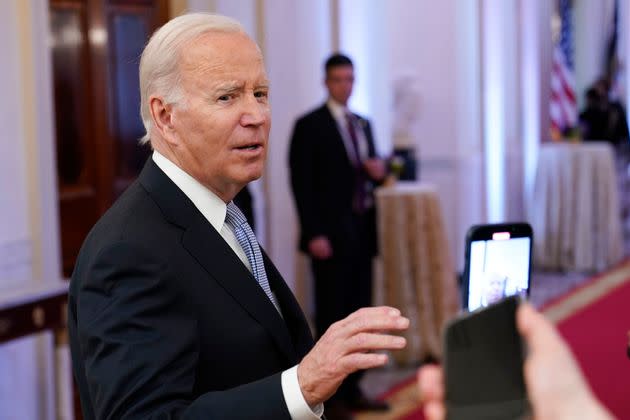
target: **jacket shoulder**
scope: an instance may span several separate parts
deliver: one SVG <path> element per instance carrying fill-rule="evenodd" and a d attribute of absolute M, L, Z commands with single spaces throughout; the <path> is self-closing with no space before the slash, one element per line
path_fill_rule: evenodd
<path fill-rule="evenodd" d="M 323 119 L 330 117 L 330 113 L 326 105 L 324 104 L 298 117 L 295 124 L 306 124 L 320 121 Z"/>

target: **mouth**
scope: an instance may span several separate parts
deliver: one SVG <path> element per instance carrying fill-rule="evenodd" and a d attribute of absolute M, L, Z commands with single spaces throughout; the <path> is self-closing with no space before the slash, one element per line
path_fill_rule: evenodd
<path fill-rule="evenodd" d="M 259 150 L 263 148 L 263 144 L 261 143 L 248 143 L 250 144 L 245 144 L 240 146 L 236 146 L 235 149 L 241 151 L 255 151 Z"/>

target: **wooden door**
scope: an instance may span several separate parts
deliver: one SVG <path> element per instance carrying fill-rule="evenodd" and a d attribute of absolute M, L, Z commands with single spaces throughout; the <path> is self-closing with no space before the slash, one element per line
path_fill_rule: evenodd
<path fill-rule="evenodd" d="M 138 139 L 144 134 L 139 112 L 140 98 L 138 86 L 138 65 L 141 52 L 151 33 L 168 19 L 167 0 L 50 0 L 51 46 L 53 68 L 61 238 L 64 276 L 71 274 L 80 246 L 93 225 L 121 193 L 136 177 L 150 152 L 148 148 L 139 146 Z"/>

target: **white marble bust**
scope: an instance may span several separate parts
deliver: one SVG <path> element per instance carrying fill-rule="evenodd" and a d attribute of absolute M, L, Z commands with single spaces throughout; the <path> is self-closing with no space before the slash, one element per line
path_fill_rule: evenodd
<path fill-rule="evenodd" d="M 416 79 L 409 75 L 397 77 L 393 82 L 393 144 L 394 148 L 413 148 L 416 144 L 416 124 L 419 118 L 421 97 L 418 85 Z"/>

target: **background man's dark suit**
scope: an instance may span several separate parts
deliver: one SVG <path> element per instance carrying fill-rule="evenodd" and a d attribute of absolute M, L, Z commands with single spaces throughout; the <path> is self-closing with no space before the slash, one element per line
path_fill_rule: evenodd
<path fill-rule="evenodd" d="M 345 317 L 360 307 L 371 306 L 372 272 L 372 259 L 377 250 L 375 212 L 373 205 L 360 215 L 353 210 L 353 199 L 356 187 L 356 174 L 336 123 L 326 104 L 296 121 L 292 137 L 289 156 L 292 188 L 298 212 L 301 230 L 299 242 L 300 249 L 309 254 L 308 244 L 311 239 L 322 235 L 328 238 L 332 246 L 332 257 L 324 260 L 312 259 L 316 297 L 315 314 L 317 334 L 321 335 L 332 323 Z M 362 127 L 367 144 L 369 157 L 376 157 L 370 122 L 356 115 L 358 126 Z"/>
<path fill-rule="evenodd" d="M 282 309 L 283 320 L 254 278 L 223 239 L 178 187 L 150 159 L 140 176 L 92 230 L 81 251 L 70 287 L 69 328 L 73 354 L 74 366 L 86 419 L 173 418 L 263 418 L 276 419 L 289 418 L 281 387 L 281 372 L 297 364 L 312 346 L 312 339 L 304 317 L 294 297 L 273 265 L 265 255 L 265 266 L 270 285 Z"/>

